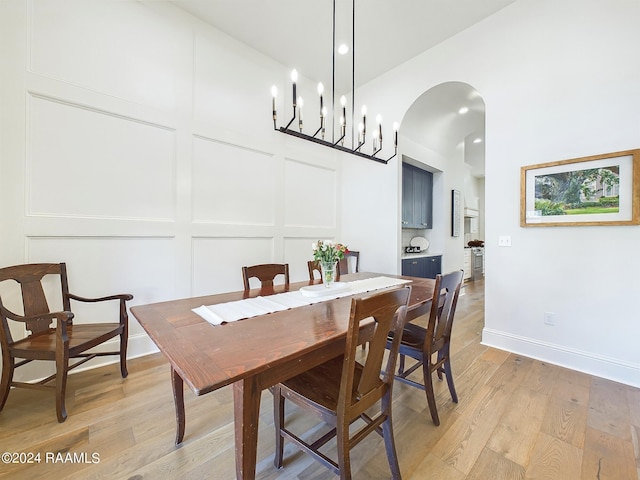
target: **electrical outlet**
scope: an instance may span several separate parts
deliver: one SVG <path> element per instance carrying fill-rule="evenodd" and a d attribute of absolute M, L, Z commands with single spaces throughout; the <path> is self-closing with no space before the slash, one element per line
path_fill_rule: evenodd
<path fill-rule="evenodd" d="M 551 312 L 545 312 L 544 315 L 544 324 L 548 325 L 553 326 L 556 324 L 556 314 Z"/>
<path fill-rule="evenodd" d="M 511 236 L 499 236 L 498 239 L 498 246 L 509 247 L 511 247 Z"/>

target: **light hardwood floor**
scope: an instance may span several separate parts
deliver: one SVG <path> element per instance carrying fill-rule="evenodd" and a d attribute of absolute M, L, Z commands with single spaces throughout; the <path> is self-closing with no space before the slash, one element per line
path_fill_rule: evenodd
<path fill-rule="evenodd" d="M 500 479 L 638 480 L 640 468 L 640 390 L 480 345 L 483 322 L 483 284 L 479 282 L 467 286 L 465 296 L 461 296 L 454 326 L 453 369 L 460 403 L 452 404 L 445 382 L 436 382 L 441 426 L 432 425 L 423 391 L 396 382 L 394 389 L 394 427 L 400 466 L 405 480 L 432 479 L 471 480 Z M 138 480 L 173 479 L 234 479 L 233 407 L 230 387 L 199 398 L 186 391 L 187 430 L 183 446 L 174 447 L 175 423 L 168 363 L 158 354 L 129 361 L 129 378 L 121 380 L 117 364 L 69 376 L 67 401 L 68 419 L 63 425 L 56 422 L 53 396 L 23 389 L 13 390 L 0 417 L 0 452 L 40 453 L 40 464 L 0 464 L 0 478 L 23 479 L 89 479 L 108 478 Z M 271 395 L 267 392 L 263 394 L 258 451 L 258 479 L 328 479 L 336 477 L 288 444 L 285 450 L 285 468 L 277 471 L 272 465 L 274 442 Z M 355 478 L 368 479 L 390 478 L 381 437 L 373 434 L 351 452 Z M 312 430 L 316 422 L 292 408 L 287 411 L 296 431 Z"/>

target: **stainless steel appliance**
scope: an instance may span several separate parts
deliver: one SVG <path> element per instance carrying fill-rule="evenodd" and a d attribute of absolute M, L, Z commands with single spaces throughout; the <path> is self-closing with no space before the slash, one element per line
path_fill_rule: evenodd
<path fill-rule="evenodd" d="M 484 247 L 471 247 L 471 267 L 472 273 L 471 280 L 473 281 L 478 280 L 483 278 L 484 274 Z"/>

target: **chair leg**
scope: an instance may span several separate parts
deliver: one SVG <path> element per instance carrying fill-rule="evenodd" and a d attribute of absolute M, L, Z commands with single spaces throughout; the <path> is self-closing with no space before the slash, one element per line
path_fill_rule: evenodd
<path fill-rule="evenodd" d="M 351 480 L 351 474 L 349 436 L 349 424 L 347 421 L 346 425 L 336 425 L 337 433 L 337 452 L 338 464 L 340 472 L 340 480 Z"/>
<path fill-rule="evenodd" d="M 454 384 L 451 367 L 450 360 L 449 356 L 447 351 L 447 358 L 443 366 L 444 366 L 445 374 L 452 399 L 454 403 L 458 403 L 458 399 Z"/>
<path fill-rule="evenodd" d="M 405 360 L 405 355 L 400 354 L 399 356 L 398 365 L 398 370 L 397 374 L 400 375 L 404 372 Z"/>
<path fill-rule="evenodd" d="M 425 391 L 429 408 L 434 425 L 439 426 L 440 423 L 437 411 L 437 406 L 433 386 L 431 366 L 431 362 L 425 361 L 423 364 L 423 372 Z"/>
<path fill-rule="evenodd" d="M 126 328 L 120 336 L 120 362 L 121 374 L 122 378 L 126 378 L 128 376 L 127 363 L 126 364 L 127 359 L 127 355 L 128 333 Z"/>
<path fill-rule="evenodd" d="M 391 411 L 389 411 L 386 420 L 382 423 L 383 436 L 385 444 L 385 448 L 392 477 L 393 480 L 401 480 L 401 475 L 396 451 L 392 424 Z"/>
<path fill-rule="evenodd" d="M 67 383 L 68 365 L 69 356 L 68 349 L 60 347 L 56 353 L 56 410 L 58 422 L 61 423 L 65 421 L 67 417 L 67 414 L 65 406 L 66 384 Z"/>
<path fill-rule="evenodd" d="M 281 431 L 284 426 L 284 397 L 282 394 L 280 386 L 278 385 L 273 387 L 274 409 L 274 424 L 276 437 L 275 442 L 274 466 L 279 469 L 283 467 L 283 459 L 284 439 L 281 433 Z"/>
<path fill-rule="evenodd" d="M 14 361 L 13 357 L 11 357 L 7 356 L 3 356 L 2 375 L 0 385 L 0 411 L 2 410 L 5 404 L 9 394 L 14 371 Z"/>

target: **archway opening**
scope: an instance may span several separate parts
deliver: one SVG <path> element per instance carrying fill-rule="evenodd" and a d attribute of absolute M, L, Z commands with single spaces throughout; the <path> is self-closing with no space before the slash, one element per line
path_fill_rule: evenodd
<path fill-rule="evenodd" d="M 464 265 L 465 248 L 471 240 L 484 240 L 484 176 L 485 154 L 485 102 L 475 88 L 463 82 L 452 81 L 443 83 L 431 88 L 418 97 L 408 109 L 402 121 L 400 130 L 402 161 L 433 173 L 433 225 L 431 229 L 403 229 L 401 241 L 404 246 L 413 236 L 423 236 L 428 239 L 431 251 L 443 252 L 443 271 L 460 268 Z M 454 190 L 459 191 L 461 197 L 458 236 L 454 235 L 453 223 L 452 194 Z"/>

